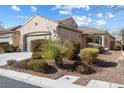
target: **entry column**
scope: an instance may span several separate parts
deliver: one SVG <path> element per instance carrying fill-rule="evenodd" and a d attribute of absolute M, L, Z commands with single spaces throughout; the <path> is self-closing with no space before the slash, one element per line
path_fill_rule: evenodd
<path fill-rule="evenodd" d="M 105 37 L 106 36 L 102 35 L 102 46 L 105 47 Z"/>

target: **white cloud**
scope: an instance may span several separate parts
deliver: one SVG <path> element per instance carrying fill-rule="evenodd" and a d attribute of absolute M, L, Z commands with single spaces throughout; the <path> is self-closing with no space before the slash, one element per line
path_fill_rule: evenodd
<path fill-rule="evenodd" d="M 59 13 L 65 15 L 72 14 L 72 12 L 63 10 L 60 10 Z"/>
<path fill-rule="evenodd" d="M 52 10 L 63 9 L 63 10 L 67 10 L 80 9 L 84 9 L 89 10 L 90 8 L 90 6 L 86 5 L 57 5 L 53 7 Z"/>
<path fill-rule="evenodd" d="M 93 14 L 89 13 L 88 16 L 91 16 Z"/>
<path fill-rule="evenodd" d="M 37 10 L 38 9 L 34 6 L 32 6 L 30 7 L 32 12 L 36 12 Z"/>
<path fill-rule="evenodd" d="M 99 13 L 98 12 L 97 17 L 102 18 L 103 16 L 103 14 L 102 13 Z"/>
<path fill-rule="evenodd" d="M 62 11 L 66 12 L 65 11 L 70 13 L 68 14 L 72 14 L 72 10 L 75 9 L 86 9 L 88 11 L 90 8 L 90 6 L 86 5 L 81 5 L 83 6 L 79 5 L 57 5 L 53 7 L 52 10 L 58 10 Z"/>
<path fill-rule="evenodd" d="M 20 10 L 21 12 L 21 9 L 15 5 L 14 4 L 11 8 L 15 11 L 19 12 Z"/>
<path fill-rule="evenodd" d="M 23 19 L 28 19 L 30 17 L 26 16 L 18 15 L 20 16 L 15 16 L 16 18 Z"/>
<path fill-rule="evenodd" d="M 100 25 L 106 24 L 106 23 L 104 19 L 100 19 L 96 20 L 96 22 L 99 26 Z"/>
<path fill-rule="evenodd" d="M 112 18 L 116 16 L 112 13 L 107 13 L 107 18 Z"/>
<path fill-rule="evenodd" d="M 73 17 L 78 24 L 79 25 L 87 25 L 93 21 L 94 20 L 90 17 L 84 16 L 78 16 L 77 15 L 73 16 Z"/>
<path fill-rule="evenodd" d="M 124 8 L 124 5 L 109 5 L 109 7 L 114 8 L 115 7 L 120 8 Z"/>

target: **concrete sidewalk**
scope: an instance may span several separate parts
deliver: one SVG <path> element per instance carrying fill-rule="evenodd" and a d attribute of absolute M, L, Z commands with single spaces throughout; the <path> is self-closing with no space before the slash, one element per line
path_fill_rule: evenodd
<path fill-rule="evenodd" d="M 39 87 L 48 88 L 82 88 L 85 86 L 82 86 L 74 84 L 72 83 L 75 81 L 78 79 L 79 79 L 79 77 L 66 75 L 56 80 L 46 78 L 33 75 L 25 73 L 15 71 L 9 70 L 4 69 L 0 68 L 0 75 L 11 79 L 23 82 L 29 84 L 34 85 Z"/>
<path fill-rule="evenodd" d="M 56 80 L 46 78 L 33 75 L 25 73 L 15 71 L 9 70 L 4 69 L 0 68 L 0 76 L 2 76 L 15 80 L 26 83 L 32 85 L 44 88 L 124 88 L 124 85 L 114 83 L 110 82 L 108 82 L 97 80 L 91 80 L 85 87 L 81 85 L 72 84 L 78 79 L 80 78 L 76 76 L 74 76 L 66 75 Z"/>
<path fill-rule="evenodd" d="M 124 88 L 124 85 L 114 83 L 110 82 L 108 82 L 97 80 L 92 80 L 87 84 L 86 88 Z"/>
<path fill-rule="evenodd" d="M 13 53 L 6 53 L 0 54 L 0 66 L 5 65 L 7 64 L 7 60 L 17 60 L 18 61 L 29 58 L 33 55 L 32 54 L 31 52 L 15 52 Z"/>

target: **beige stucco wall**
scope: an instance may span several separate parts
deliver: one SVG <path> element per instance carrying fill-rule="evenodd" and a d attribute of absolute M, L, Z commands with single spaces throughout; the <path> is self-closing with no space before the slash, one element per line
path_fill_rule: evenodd
<path fill-rule="evenodd" d="M 109 36 L 110 35 L 105 35 L 105 48 L 106 48 L 110 49 L 111 47 L 111 42 L 115 42 L 115 39 Z M 114 45 L 114 47 L 115 47 L 115 46 Z"/>
<path fill-rule="evenodd" d="M 77 25 L 74 19 L 73 18 L 69 18 L 71 19 L 68 19 L 64 21 L 63 20 L 63 24 L 72 28 L 76 28 L 77 26 Z"/>
<path fill-rule="evenodd" d="M 54 33 L 58 24 L 58 23 L 53 21 L 53 20 L 48 19 L 44 17 L 39 16 L 35 16 L 33 19 L 26 24 L 20 29 L 19 29 L 21 37 L 20 38 L 20 45 L 19 45 L 22 50 L 24 45 L 23 44 L 23 35 L 27 34 L 28 33 L 34 32 L 45 31 L 50 31 L 52 33 L 51 37 L 52 39 L 56 38 L 56 34 Z M 34 24 L 38 23 L 37 24 L 37 25 Z"/>
<path fill-rule="evenodd" d="M 15 46 L 19 46 L 20 37 L 20 33 L 12 33 L 11 37 L 12 37 L 14 47 Z"/>
<path fill-rule="evenodd" d="M 60 40 L 70 40 L 78 42 L 82 44 L 82 40 L 81 37 L 82 39 L 81 33 L 76 32 L 69 29 L 66 29 L 61 27 L 61 28 L 58 29 L 58 36 Z"/>

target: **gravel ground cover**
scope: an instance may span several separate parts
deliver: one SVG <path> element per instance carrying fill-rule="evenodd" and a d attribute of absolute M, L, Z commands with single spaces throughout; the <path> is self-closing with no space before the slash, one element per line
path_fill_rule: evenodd
<path fill-rule="evenodd" d="M 40 76 L 53 79 L 57 79 L 65 75 L 73 75 L 78 76 L 81 78 L 79 79 L 75 82 L 73 83 L 80 85 L 85 85 L 83 86 L 87 85 L 88 82 L 92 79 L 100 80 L 116 83 L 120 84 L 124 84 L 124 62 L 123 60 L 119 61 L 118 59 L 122 56 L 120 51 L 108 51 L 103 54 L 99 54 L 98 59 L 93 65 L 92 67 L 96 70 L 96 73 L 94 73 L 90 75 L 82 75 L 75 72 L 73 72 L 70 70 L 70 66 L 75 62 L 73 61 L 69 61 L 65 59 L 64 62 L 65 67 L 64 69 L 60 69 L 55 66 L 52 61 L 48 63 L 52 63 L 50 64 L 55 67 L 49 74 L 44 74 L 36 72 L 29 70 L 25 70 L 14 68 L 11 67 L 7 65 L 1 66 L 1 68 L 9 69 L 18 71 L 27 73 Z"/>

